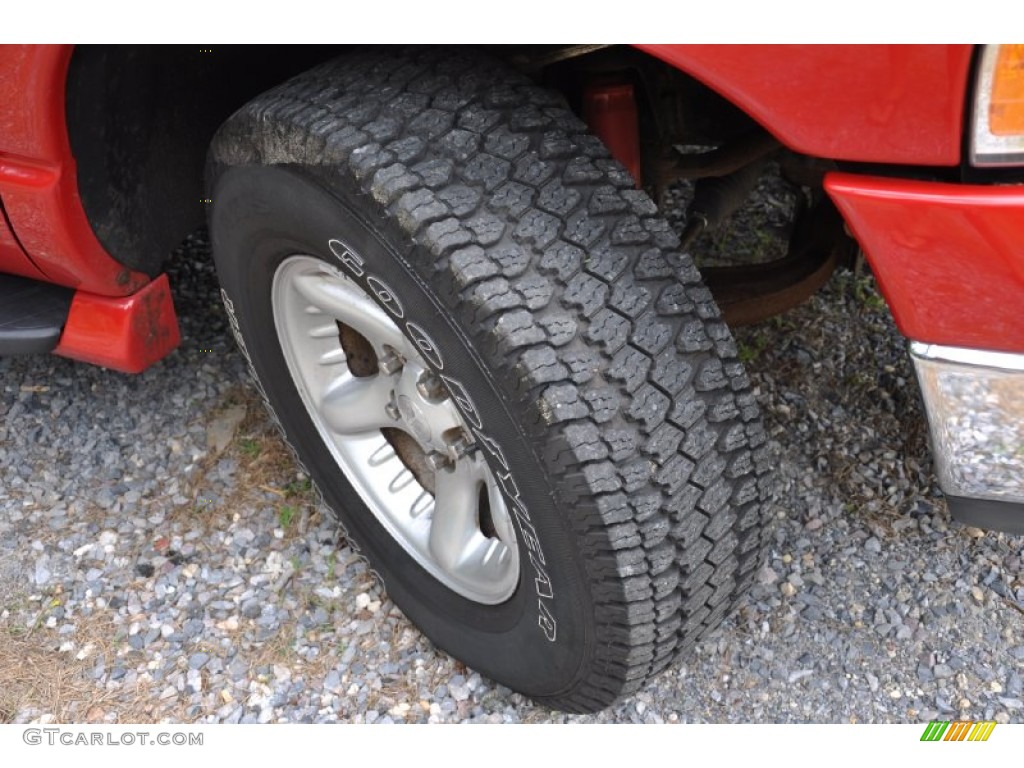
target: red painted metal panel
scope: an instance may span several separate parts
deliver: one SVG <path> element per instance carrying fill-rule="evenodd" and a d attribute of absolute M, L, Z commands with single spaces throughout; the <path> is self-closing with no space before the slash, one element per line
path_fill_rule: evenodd
<path fill-rule="evenodd" d="M 996 187 L 934 183 L 829 173 L 824 185 L 867 255 L 900 330 L 911 339 L 935 344 L 1024 353 L 1024 185 Z"/>
<path fill-rule="evenodd" d="M 109 297 L 79 292 L 74 295 L 67 321 L 55 354 L 129 373 L 140 372 L 172 351 L 181 340 L 167 276 L 163 273 L 130 297 Z"/>
<path fill-rule="evenodd" d="M 100 295 L 123 295 L 132 293 L 149 281 L 148 276 L 128 269 L 117 263 L 101 246 L 88 223 L 78 194 L 75 163 L 67 137 L 65 117 L 65 82 L 72 46 L 61 45 L 0 45 L 0 164 L 0 195 L 12 226 L 26 254 L 49 281 Z"/>
<path fill-rule="evenodd" d="M 0 209 L 0 272 L 18 275 L 39 280 L 46 278 L 27 257 L 9 228 Z"/>
<path fill-rule="evenodd" d="M 835 159 L 868 162 L 931 165 L 956 165 L 960 158 L 963 119 L 972 45 L 645 45 L 639 47 L 699 79 L 750 114 L 789 148 L 806 154 Z"/>

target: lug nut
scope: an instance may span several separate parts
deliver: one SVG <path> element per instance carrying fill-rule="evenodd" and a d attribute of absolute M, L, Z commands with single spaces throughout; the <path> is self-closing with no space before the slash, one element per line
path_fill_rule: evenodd
<path fill-rule="evenodd" d="M 441 382 L 437 377 L 428 374 L 423 376 L 418 380 L 416 385 L 418 393 L 424 398 L 430 400 L 434 400 L 441 399 L 445 393 L 444 388 Z"/>
<path fill-rule="evenodd" d="M 397 421 L 401 419 L 401 415 L 394 398 L 394 393 L 392 393 L 392 398 L 384 407 L 386 414 L 393 420 Z"/>
<path fill-rule="evenodd" d="M 469 441 L 464 433 L 460 432 L 457 437 L 446 441 L 447 448 L 449 456 L 452 461 L 457 461 L 462 458 L 476 448 L 475 444 Z"/>
<path fill-rule="evenodd" d="M 447 467 L 450 463 L 449 458 L 440 452 L 433 451 L 426 455 L 426 462 L 433 470 L 438 471 Z"/>
<path fill-rule="evenodd" d="M 394 353 L 389 353 L 378 360 L 380 372 L 386 375 L 393 375 L 403 368 L 404 362 L 401 357 Z"/>

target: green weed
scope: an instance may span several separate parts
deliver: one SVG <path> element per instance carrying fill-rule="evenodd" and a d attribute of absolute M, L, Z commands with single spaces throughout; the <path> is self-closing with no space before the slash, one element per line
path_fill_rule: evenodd
<path fill-rule="evenodd" d="M 737 339 L 737 343 L 738 355 L 741 362 L 748 364 L 757 360 L 766 348 L 768 343 L 768 339 L 766 335 L 758 332 L 749 342 L 741 339 Z"/>
<path fill-rule="evenodd" d="M 249 438 L 244 438 L 240 440 L 240 449 L 244 455 L 250 458 L 256 458 L 261 452 L 261 446 L 257 440 Z"/>
<path fill-rule="evenodd" d="M 298 511 L 297 507 L 290 505 L 283 505 L 279 510 L 278 516 L 281 527 L 285 529 L 289 528 L 295 518 Z"/>
<path fill-rule="evenodd" d="M 307 478 L 300 480 L 294 480 L 286 484 L 283 489 L 287 497 L 304 496 L 309 494 L 312 489 L 312 482 Z"/>

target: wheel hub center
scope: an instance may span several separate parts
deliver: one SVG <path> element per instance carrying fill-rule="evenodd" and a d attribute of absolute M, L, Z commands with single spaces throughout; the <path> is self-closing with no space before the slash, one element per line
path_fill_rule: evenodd
<path fill-rule="evenodd" d="M 406 360 L 394 383 L 393 406 L 401 424 L 395 424 L 409 433 L 426 452 L 435 451 L 445 453 L 449 450 L 446 439 L 452 425 L 458 422 L 458 415 L 454 405 L 445 392 L 423 386 L 425 381 L 431 381 L 429 371 L 418 361 Z"/>
<path fill-rule="evenodd" d="M 397 407 L 403 420 L 421 444 L 431 444 L 432 432 L 428 421 L 420 409 L 415 403 L 412 398 L 404 394 L 400 394 L 397 398 Z"/>

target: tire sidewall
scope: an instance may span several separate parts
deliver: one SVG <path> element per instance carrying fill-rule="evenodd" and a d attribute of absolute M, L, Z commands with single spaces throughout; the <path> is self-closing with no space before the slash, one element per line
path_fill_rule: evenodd
<path fill-rule="evenodd" d="M 218 170 L 212 193 L 211 232 L 216 262 L 231 325 L 259 389 L 280 426 L 354 544 L 364 552 L 396 604 L 435 643 L 483 673 L 537 698 L 555 697 L 572 688 L 586 666 L 594 645 L 592 597 L 588 595 L 583 563 L 566 520 L 559 510 L 546 469 L 523 428 L 523 414 L 513 415 L 499 385 L 452 311 L 439 297 L 439 277 L 425 273 L 433 258 L 424 253 L 357 187 L 302 167 L 244 165 Z M 270 293 L 275 270 L 286 257 L 297 254 L 312 255 L 347 273 L 385 309 L 446 382 L 500 485 L 515 519 L 521 576 L 515 595 L 499 606 L 487 606 L 465 599 L 441 584 L 422 568 L 380 524 L 335 463 L 306 410 L 289 373 L 274 325 Z"/>

